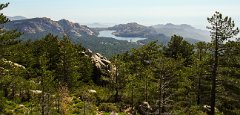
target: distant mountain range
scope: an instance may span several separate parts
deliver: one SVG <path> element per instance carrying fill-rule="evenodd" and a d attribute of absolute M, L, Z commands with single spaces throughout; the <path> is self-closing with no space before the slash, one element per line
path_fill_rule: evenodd
<path fill-rule="evenodd" d="M 205 41 L 209 41 L 211 40 L 210 35 L 210 33 L 208 31 L 204 30 L 197 29 L 191 26 L 186 24 L 176 25 L 169 23 L 165 25 L 162 24 L 151 26 L 152 27 L 158 32 L 156 33 L 160 33 L 170 37 L 170 36 L 175 35 L 173 34 L 179 35 L 185 38 L 198 39 L 196 40 Z"/>
<path fill-rule="evenodd" d="M 209 35 L 207 31 L 200 30 L 193 27 L 189 25 L 175 25 L 171 24 L 150 26 L 146 26 L 135 23 L 131 23 L 116 25 L 112 27 L 102 28 L 91 28 L 87 26 L 78 24 L 79 23 L 74 23 L 64 19 L 58 21 L 54 21 L 49 18 L 35 18 L 29 19 L 19 16 L 14 17 L 9 17 L 12 21 L 0 26 L 4 26 L 4 29 L 9 30 L 15 29 L 24 34 L 20 38 L 24 40 L 34 40 L 42 38 L 50 33 L 57 36 L 61 37 L 65 35 L 69 36 L 71 40 L 75 43 L 79 43 L 83 45 L 83 46 L 92 50 L 95 52 L 98 52 L 106 56 L 110 56 L 118 53 L 122 53 L 131 49 L 131 48 L 135 48 L 150 42 L 152 41 L 156 41 L 160 44 L 166 45 L 170 41 L 170 37 L 174 34 L 180 35 L 184 37 L 188 42 L 194 43 L 200 41 L 209 41 Z M 114 30 L 114 35 L 122 37 L 143 37 L 148 39 L 136 41 L 138 42 L 129 42 L 106 37 L 98 37 L 98 32 L 103 30 Z M 100 27 L 101 24 L 94 23 Z"/>
<path fill-rule="evenodd" d="M 109 23 L 87 23 L 86 25 L 91 28 L 105 28 L 110 27 L 115 25 L 117 24 Z"/>
<path fill-rule="evenodd" d="M 10 17 L 12 16 L 7 16 L 7 18 L 10 18 L 8 19 L 12 21 L 17 20 L 23 20 L 28 18 L 21 16 L 14 16 Z"/>
<path fill-rule="evenodd" d="M 197 41 L 210 41 L 210 35 L 208 31 L 197 29 L 191 26 L 186 24 L 178 25 L 170 24 L 170 23 L 165 25 L 161 24 L 161 25 L 148 26 L 144 26 L 136 23 L 129 23 L 125 24 L 122 24 L 107 28 L 110 30 L 113 30 L 117 31 L 113 33 L 114 35 L 122 37 L 146 37 L 150 39 L 151 39 L 150 37 L 161 35 L 161 36 L 164 35 L 170 38 L 170 37 L 174 35 L 174 34 L 179 35 L 183 37 L 187 40 L 192 42 Z"/>

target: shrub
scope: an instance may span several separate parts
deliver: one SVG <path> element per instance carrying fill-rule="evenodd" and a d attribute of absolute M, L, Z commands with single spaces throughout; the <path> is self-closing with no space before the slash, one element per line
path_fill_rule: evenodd
<path fill-rule="evenodd" d="M 118 109 L 116 105 L 112 103 L 101 103 L 99 106 L 99 111 L 112 112 L 113 111 L 118 112 Z"/>

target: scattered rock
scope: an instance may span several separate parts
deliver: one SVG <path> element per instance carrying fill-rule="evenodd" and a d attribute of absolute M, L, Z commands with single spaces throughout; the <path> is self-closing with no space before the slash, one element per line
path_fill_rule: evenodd
<path fill-rule="evenodd" d="M 8 64 L 11 66 L 15 68 L 18 68 L 25 69 L 25 67 L 17 63 L 15 63 L 11 61 L 5 60 L 7 59 L 2 59 L 3 63 Z"/>
<path fill-rule="evenodd" d="M 92 93 L 96 93 L 96 90 L 94 90 L 90 89 L 89 92 Z"/>
<path fill-rule="evenodd" d="M 148 113 L 146 114 L 151 113 L 152 109 L 152 108 L 149 104 L 148 102 L 143 102 L 140 106 L 139 104 L 139 108 L 138 108 L 140 113 L 143 114 L 145 114 Z"/>
<path fill-rule="evenodd" d="M 34 94 L 41 94 L 43 92 L 40 90 L 29 90 Z"/>
<path fill-rule="evenodd" d="M 110 115 L 118 115 L 118 113 L 116 112 L 111 112 Z"/>
<path fill-rule="evenodd" d="M 22 105 L 24 104 L 20 104 L 19 107 L 21 107 L 21 108 L 26 106 Z"/>
<path fill-rule="evenodd" d="M 210 112 L 211 110 L 211 106 L 207 105 L 203 105 L 203 107 L 206 112 Z M 219 112 L 219 111 L 215 106 L 215 112 Z"/>

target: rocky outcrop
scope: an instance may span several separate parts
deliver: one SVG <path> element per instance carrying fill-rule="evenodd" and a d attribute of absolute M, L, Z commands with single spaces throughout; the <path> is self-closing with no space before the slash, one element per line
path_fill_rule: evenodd
<path fill-rule="evenodd" d="M 91 58 L 93 62 L 98 69 L 102 70 L 102 69 L 110 71 L 109 68 L 110 70 L 110 66 L 111 62 L 108 60 L 107 59 L 107 58 L 102 56 L 101 54 L 97 53 L 95 54 L 93 54 Z"/>
<path fill-rule="evenodd" d="M 107 58 L 103 56 L 99 53 L 93 53 L 90 49 L 86 50 L 88 51 L 82 52 L 82 54 L 91 58 L 92 62 L 97 69 L 100 70 L 105 70 L 109 72 L 111 71 L 111 63 Z"/>
<path fill-rule="evenodd" d="M 94 66 L 93 71 L 93 75 L 92 75 L 94 83 L 101 85 L 107 84 L 108 83 L 111 76 L 111 72 L 113 71 L 111 64 L 111 63 L 107 58 L 103 56 L 99 53 L 94 53 L 90 50 L 89 49 L 81 53 L 83 54 L 83 55 L 88 57 L 92 59 L 91 60 Z"/>

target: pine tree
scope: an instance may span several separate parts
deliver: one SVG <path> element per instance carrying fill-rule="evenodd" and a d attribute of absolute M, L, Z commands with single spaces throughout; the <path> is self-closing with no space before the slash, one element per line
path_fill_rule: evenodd
<path fill-rule="evenodd" d="M 220 87 L 219 85 L 217 90 L 221 90 L 218 92 L 217 92 L 219 96 L 218 97 L 221 101 L 218 102 L 220 106 L 219 107 L 220 110 L 226 114 L 239 114 L 240 110 L 240 104 L 238 103 L 240 100 L 239 96 L 240 94 L 240 77 L 239 79 L 240 73 L 240 42 L 233 41 L 229 41 L 222 47 L 224 47 L 224 51 L 222 55 L 219 60 L 219 65 L 222 67 L 219 67 L 219 72 L 217 72 L 221 75 L 217 78 L 221 81 L 220 83 Z"/>
<path fill-rule="evenodd" d="M 78 73 L 78 66 L 80 59 L 79 61 L 77 57 L 77 53 L 78 53 L 76 49 L 68 37 L 64 36 L 63 40 L 60 41 L 60 63 L 58 65 L 58 79 L 65 85 L 70 87 L 73 86 L 80 77 L 80 75 Z"/>
<path fill-rule="evenodd" d="M 223 42 L 229 38 L 231 38 L 238 34 L 239 33 L 239 29 L 237 28 L 235 28 L 235 24 L 233 20 L 232 22 L 232 19 L 228 17 L 225 17 L 223 18 L 222 14 L 218 12 L 214 12 L 216 13 L 212 16 L 213 17 L 207 18 L 208 22 L 212 25 L 211 26 L 206 28 L 210 29 L 210 31 L 212 39 L 213 49 L 212 47 L 213 55 L 213 59 L 212 72 L 212 76 L 211 80 L 212 84 L 211 93 L 211 115 L 214 115 L 215 113 L 215 109 L 216 91 L 216 83 L 217 73 L 218 67 L 219 53 L 221 49 L 221 44 L 223 44 Z"/>
<path fill-rule="evenodd" d="M 174 34 L 171 38 L 170 42 L 169 42 L 167 47 L 164 48 L 165 52 L 165 55 L 168 57 L 174 58 L 176 60 L 182 58 L 184 59 L 185 66 L 189 65 L 193 62 L 192 61 L 191 57 L 194 52 L 193 51 L 193 45 L 192 45 L 186 41 L 182 39 L 184 38 L 183 37 L 175 35 Z"/>
<path fill-rule="evenodd" d="M 171 110 L 174 103 L 175 103 L 173 99 L 173 98 L 175 95 L 174 89 L 177 87 L 177 82 L 178 82 L 176 74 L 177 69 L 179 65 L 176 60 L 162 56 L 158 56 L 160 57 L 155 60 L 154 61 L 153 70 L 154 74 L 154 78 L 157 79 L 158 83 L 158 91 L 157 89 L 158 95 L 158 109 L 159 115 L 164 114 L 170 113 Z"/>
<path fill-rule="evenodd" d="M 6 54 L 8 47 L 19 42 L 18 41 L 16 38 L 20 36 L 20 33 L 16 32 L 15 30 L 13 31 L 7 31 L 3 29 L 3 24 L 7 23 L 9 20 L 4 14 L 0 12 L 0 81 L 4 81 L 5 82 L 4 78 L 9 77 L 11 76 L 7 75 L 6 75 L 4 71 L 7 71 L 3 68 L 5 68 L 4 64 L 2 63 L 4 59 L 6 56 Z M 1 113 L 4 109 L 5 100 L 1 94 L 1 92 L 0 95 L 0 111 Z M 3 87 L 2 88 L 2 83 L 0 83 L 1 87 L 0 89 L 2 90 L 3 89 L 5 93 L 4 95 L 6 96 L 9 94 L 5 94 L 8 92 L 7 86 Z M 5 3 L 7 4 L 0 4 L 0 11 L 1 11 L 9 5 L 9 3 Z M 1 91 L 2 92 L 1 90 L 0 93 Z"/>
<path fill-rule="evenodd" d="M 196 43 L 196 48 L 197 50 L 196 55 L 195 59 L 196 57 L 196 68 L 194 68 L 198 71 L 196 73 L 198 77 L 197 78 L 197 87 L 196 85 L 197 93 L 197 105 L 200 105 L 201 103 L 201 97 L 203 96 L 202 87 L 202 83 L 204 79 L 203 76 L 205 75 L 204 68 L 205 68 L 204 65 L 204 58 L 206 57 L 207 49 L 208 51 L 207 46 L 208 45 L 204 42 L 200 42 Z"/>
<path fill-rule="evenodd" d="M 10 20 L 2 13 L 0 13 L 0 26 L 1 24 L 0 29 L 0 58 L 6 57 L 3 55 L 7 55 L 5 53 L 7 48 L 11 45 L 13 45 L 19 42 L 19 40 L 15 39 L 20 36 L 20 33 L 18 32 L 15 31 L 17 30 L 8 31 L 4 30 L 3 27 L 5 25 L 2 25 L 6 23 Z M 8 3 L 4 4 L 0 4 L 0 11 L 7 7 L 10 4 Z"/>

